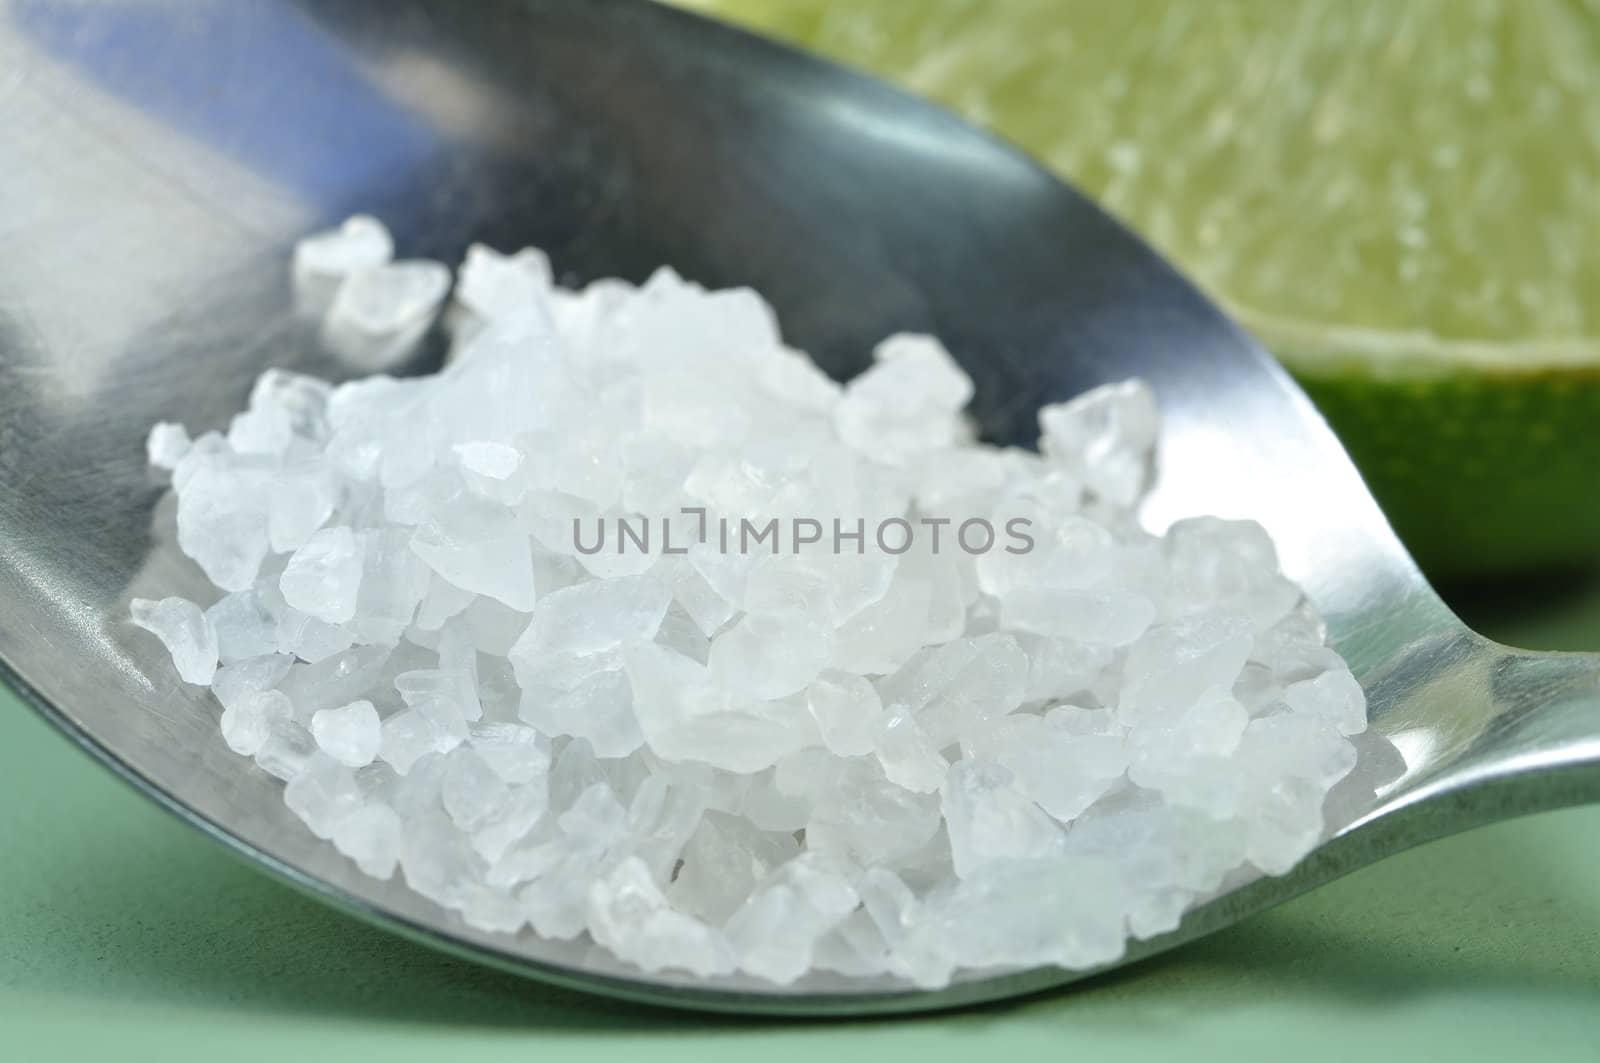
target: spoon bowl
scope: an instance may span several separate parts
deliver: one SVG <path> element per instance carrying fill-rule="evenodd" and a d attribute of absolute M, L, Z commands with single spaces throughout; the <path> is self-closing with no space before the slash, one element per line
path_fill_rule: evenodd
<path fill-rule="evenodd" d="M 904 329 L 937 333 L 976 380 L 976 420 L 992 442 L 1032 443 L 1036 407 L 1108 381 L 1143 376 L 1163 405 L 1159 481 L 1143 514 L 1152 529 L 1200 512 L 1261 521 L 1276 539 L 1286 572 L 1306 589 L 1368 694 L 1372 725 L 1401 755 L 1334 795 L 1330 838 L 1287 877 L 1260 879 L 1190 912 L 1175 932 L 1131 945 L 1125 963 L 1208 933 L 1404 846 L 1503 817 L 1600 797 L 1600 660 L 1500 648 L 1461 625 L 1416 570 L 1323 420 L 1273 360 L 1142 242 L 1019 152 L 934 107 L 867 78 L 701 18 L 636 0 L 403 1 L 265 0 L 249 4 L 179 0 L 14 0 L 0 7 L 0 141 L 13 148 L 0 182 L 0 679 L 80 745 L 139 789 L 238 854 L 332 904 L 435 947 L 561 985 L 680 1007 L 793 1014 L 883 1013 L 955 1006 L 1037 991 L 1090 975 L 1086 971 L 967 972 L 945 990 L 818 974 L 784 988 L 749 978 L 645 974 L 581 943 L 482 934 L 394 881 L 368 879 L 291 816 L 273 779 L 240 764 L 221 742 L 209 692 L 178 683 L 162 650 L 125 621 L 129 597 L 207 591 L 176 548 L 161 484 L 144 469 L 142 438 L 153 421 L 176 418 L 199 430 L 223 426 L 261 370 L 276 364 L 337 379 L 351 375 L 291 313 L 286 264 L 293 241 L 358 209 L 384 217 L 405 253 L 456 261 L 471 241 L 546 247 L 563 278 L 643 277 L 662 263 L 710 286 L 751 284 L 775 303 L 790 341 L 842 378 L 882 336 Z M 404 369 L 436 367 L 440 346 L 429 343 Z"/>

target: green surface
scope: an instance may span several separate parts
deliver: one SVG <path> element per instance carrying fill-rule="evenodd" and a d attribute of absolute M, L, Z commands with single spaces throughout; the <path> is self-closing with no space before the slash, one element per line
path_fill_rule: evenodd
<path fill-rule="evenodd" d="M 776 1023 L 712 1019 L 628 1007 L 551 990 L 443 957 L 338 915 L 249 869 L 112 778 L 9 696 L 0 692 L 0 1060 L 145 1060 L 380 1058 L 390 1061 L 548 1060 L 873 1059 L 1117 1060 L 1594 1059 L 1600 1049 L 1600 809 L 1573 810 L 1503 824 L 1406 853 L 1169 957 L 1044 999 L 948 1016 L 854 1023 Z M 1558 587 L 1478 598 L 1467 614 L 1493 635 L 1552 648 L 1600 648 L 1600 586 Z"/>

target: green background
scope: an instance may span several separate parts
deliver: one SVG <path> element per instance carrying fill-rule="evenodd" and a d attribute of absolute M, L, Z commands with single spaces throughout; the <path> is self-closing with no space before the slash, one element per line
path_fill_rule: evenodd
<path fill-rule="evenodd" d="M 452 960 L 342 917 L 251 870 L 102 771 L 10 696 L 0 692 L 0 1059 L 307 1060 L 351 1055 L 399 1061 L 547 1060 L 880 1059 L 1001 1059 L 1166 1060 L 1559 1059 L 1600 1057 L 1600 808 L 1565 811 L 1498 825 L 1401 855 L 1172 955 L 1046 998 L 952 1015 L 892 1021 L 785 1023 L 717 1019 L 641 1009 L 561 992 Z M 1468 618 L 1501 639 L 1546 648 L 1600 648 L 1600 583 L 1567 583 L 1472 601 Z"/>

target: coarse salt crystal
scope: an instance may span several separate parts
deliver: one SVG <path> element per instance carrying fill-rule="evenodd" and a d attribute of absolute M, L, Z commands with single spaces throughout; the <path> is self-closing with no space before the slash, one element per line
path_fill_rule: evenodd
<path fill-rule="evenodd" d="M 963 968 L 1101 964 L 1119 957 L 1129 936 L 1163 933 L 1226 882 L 1287 870 L 1323 836 L 1326 794 L 1380 738 L 1366 733 L 1365 695 L 1256 524 L 1204 518 L 1181 521 L 1160 538 L 1139 530 L 1133 513 L 1152 471 L 1159 429 L 1157 398 L 1138 380 L 1110 385 L 1040 410 L 1041 454 L 976 444 L 964 413 L 974 384 L 935 338 L 898 334 L 878 345 L 871 369 L 842 387 L 782 343 L 771 308 L 749 289 L 713 293 L 666 269 L 640 287 L 605 279 L 577 293 L 556 288 L 543 253 L 472 246 L 449 313 L 454 359 L 439 375 L 331 384 L 279 369 L 263 375 L 225 436 L 158 424 L 145 442 L 150 463 L 173 473 L 180 545 L 224 593 L 208 610 L 180 598 L 132 601 L 133 620 L 164 643 L 182 680 L 213 686 L 225 744 L 284 782 L 288 809 L 371 876 L 391 876 L 483 931 L 589 938 L 642 970 L 747 975 L 784 985 L 819 969 L 942 987 Z M 393 241 L 376 220 L 359 217 L 296 248 L 296 289 L 321 299 L 324 338 L 351 357 L 386 356 L 426 331 L 452 280 L 441 264 L 393 259 Z"/>

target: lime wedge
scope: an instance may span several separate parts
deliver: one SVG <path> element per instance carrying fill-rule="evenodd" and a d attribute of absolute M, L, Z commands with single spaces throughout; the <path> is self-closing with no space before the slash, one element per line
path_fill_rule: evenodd
<path fill-rule="evenodd" d="M 1600 0 L 1223 0 L 1122 3 L 1075 0 L 678 0 L 894 79 L 1017 141 L 1149 238 L 1247 326 L 1299 377 L 1339 433 L 1407 543 L 1435 576 L 1479 575 L 1600 557 L 1600 172 Z"/>

